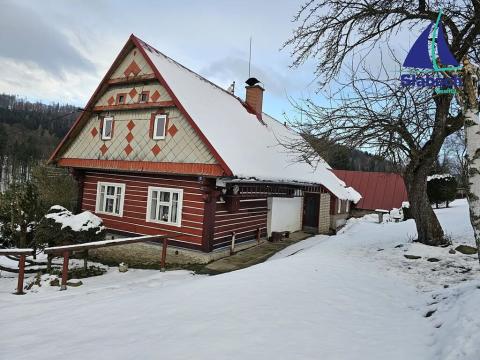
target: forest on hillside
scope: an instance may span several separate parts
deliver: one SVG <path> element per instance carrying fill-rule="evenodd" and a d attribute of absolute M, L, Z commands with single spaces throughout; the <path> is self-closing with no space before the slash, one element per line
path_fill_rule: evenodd
<path fill-rule="evenodd" d="M 60 140 L 66 133 L 78 114 L 77 107 L 70 105 L 62 105 L 58 103 L 46 104 L 38 102 L 31 102 L 14 95 L 0 94 L 0 192 L 14 178 L 18 180 L 24 180 L 29 177 L 33 166 L 46 159 Z"/>

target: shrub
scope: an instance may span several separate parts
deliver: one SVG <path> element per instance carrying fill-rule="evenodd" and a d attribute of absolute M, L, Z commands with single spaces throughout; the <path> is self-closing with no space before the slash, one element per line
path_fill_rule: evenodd
<path fill-rule="evenodd" d="M 28 181 L 24 183 L 13 183 L 6 192 L 0 195 L 0 224 L 1 222 L 0 232 L 4 245 L 24 248 L 32 245 L 33 235 L 38 222 L 41 218 L 45 210 L 45 208 L 39 197 L 38 189 L 33 183 Z"/>
<path fill-rule="evenodd" d="M 427 192 L 430 203 L 435 204 L 437 208 L 439 203 L 446 203 L 446 207 L 448 207 L 450 201 L 452 201 L 456 198 L 457 188 L 457 182 L 454 176 L 447 174 L 442 175 L 438 174 L 437 175 L 429 176 L 427 180 Z"/>
<path fill-rule="evenodd" d="M 83 243 L 95 241 L 100 241 L 105 239 L 105 228 L 101 219 L 95 215 L 88 211 L 83 212 L 77 215 L 73 215 L 70 211 L 59 205 L 56 205 L 51 207 L 47 214 L 41 220 L 37 227 L 35 238 L 36 246 L 58 246 Z"/>

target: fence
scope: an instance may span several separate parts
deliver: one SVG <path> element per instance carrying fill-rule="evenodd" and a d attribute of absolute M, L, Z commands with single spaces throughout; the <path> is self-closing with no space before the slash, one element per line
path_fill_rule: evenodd
<path fill-rule="evenodd" d="M 17 286 L 15 294 L 20 295 L 24 294 L 23 290 L 23 286 L 25 270 L 25 265 L 26 255 L 34 255 L 34 250 L 25 248 L 23 249 L 0 249 L 0 256 L 9 256 L 7 255 L 15 256 L 19 256 L 18 267 L 19 267 L 18 278 Z"/>
<path fill-rule="evenodd" d="M 71 253 L 77 251 L 84 251 L 88 253 L 88 250 L 129 244 L 143 242 L 162 242 L 163 245 L 160 259 L 161 269 L 163 271 L 165 270 L 166 256 L 168 244 L 168 239 L 177 236 L 175 235 L 157 235 L 153 236 L 143 236 L 108 240 L 64 246 L 50 247 L 44 249 L 44 253 L 50 255 L 63 255 L 63 260 L 62 273 L 61 290 L 67 290 L 68 270 L 68 263 Z M 19 295 L 24 294 L 23 290 L 23 286 L 25 270 L 25 264 L 26 256 L 35 254 L 33 249 L 0 249 L 0 256 L 6 256 L 10 255 L 15 256 L 19 256 L 18 266 L 19 270 L 18 280 L 16 292 Z"/>
<path fill-rule="evenodd" d="M 163 243 L 160 261 L 161 265 L 161 270 L 164 271 L 165 269 L 166 255 L 168 243 L 168 238 L 176 237 L 174 235 L 157 235 L 153 236 L 143 236 L 108 240 L 86 243 L 71 245 L 53 247 L 45 248 L 43 253 L 55 255 L 61 254 L 63 257 L 62 278 L 61 285 L 61 290 L 67 290 L 68 270 L 68 263 L 71 252 L 78 251 L 84 251 L 89 252 L 87 250 L 135 243 L 148 241 L 153 242 L 161 242 Z"/>

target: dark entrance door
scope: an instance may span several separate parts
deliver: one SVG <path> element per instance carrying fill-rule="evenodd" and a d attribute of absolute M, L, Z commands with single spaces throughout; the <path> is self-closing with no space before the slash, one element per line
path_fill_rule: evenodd
<path fill-rule="evenodd" d="M 319 219 L 319 211 L 320 199 L 319 194 L 309 193 L 305 193 L 304 196 L 303 219 L 303 227 L 307 229 L 318 231 Z"/>

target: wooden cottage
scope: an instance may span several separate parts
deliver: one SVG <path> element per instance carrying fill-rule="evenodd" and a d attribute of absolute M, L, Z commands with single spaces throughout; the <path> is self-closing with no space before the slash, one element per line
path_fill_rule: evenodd
<path fill-rule="evenodd" d="M 79 184 L 79 210 L 89 210 L 101 217 L 111 234 L 126 235 L 174 233 L 178 235 L 172 243 L 175 247 L 208 253 L 228 246 L 234 233 L 237 243 L 253 240 L 259 234 L 264 237 L 275 231 L 293 231 L 305 229 L 326 234 L 336 227 L 338 218 L 345 218 L 351 201 L 357 202 L 361 196 L 335 176 L 324 162 L 313 169 L 309 164 L 296 162 L 278 143 L 279 139 L 299 136 L 283 124 L 262 112 L 263 88 L 255 79 L 249 79 L 244 101 L 181 65 L 132 35 L 124 46 L 79 117 L 51 156 L 50 162 L 58 166 L 71 168 Z"/>

